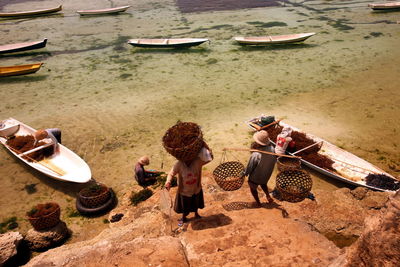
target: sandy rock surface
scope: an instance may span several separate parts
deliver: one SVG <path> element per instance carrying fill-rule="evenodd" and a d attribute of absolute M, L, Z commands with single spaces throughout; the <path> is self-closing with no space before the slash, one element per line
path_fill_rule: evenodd
<path fill-rule="evenodd" d="M 172 211 L 170 216 L 160 189 L 156 189 L 154 194 L 151 198 L 135 207 L 130 205 L 129 200 L 130 190 L 126 191 L 125 195 L 119 201 L 119 206 L 109 214 L 109 218 L 118 213 L 125 214 L 118 222 L 110 223 L 110 227 L 91 240 L 65 245 L 41 254 L 30 261 L 27 266 L 44 266 L 48 265 L 65 266 L 102 266 L 106 265 L 125 266 L 155 266 L 277 266 L 327 266 L 336 260 L 344 251 L 323 235 L 330 232 L 348 235 L 361 235 L 364 219 L 369 215 L 375 216 L 388 198 L 388 194 L 361 189 L 354 190 L 342 189 L 333 192 L 323 191 L 315 191 L 316 201 L 307 199 L 299 203 L 277 202 L 270 204 L 264 203 L 260 209 L 255 207 L 247 183 L 238 191 L 226 192 L 217 187 L 210 178 L 204 177 L 203 186 L 206 208 L 200 211 L 202 219 L 194 219 L 193 214 L 189 214 L 189 222 L 180 227 L 176 224 L 179 216 Z M 173 200 L 177 189 L 173 187 L 169 194 Z M 262 202 L 267 201 L 263 193 L 259 192 Z"/>
<path fill-rule="evenodd" d="M 60 244 L 71 234 L 65 222 L 60 221 L 57 225 L 47 230 L 42 230 L 38 231 L 32 228 L 27 233 L 25 239 L 30 249 L 35 250 L 44 250 Z"/>
<path fill-rule="evenodd" d="M 395 266 L 399 266 L 400 258 L 400 240 L 399 236 L 400 230 L 400 224 L 399 220 L 400 216 L 400 191 L 395 196 L 391 197 L 382 210 L 379 215 L 368 217 L 365 223 L 365 228 L 361 236 L 352 246 L 347 249 L 346 254 L 334 261 L 331 266 Z"/>
<path fill-rule="evenodd" d="M 4 234 L 0 234 L 0 265 L 1 267 L 5 263 L 11 258 L 17 254 L 17 250 L 20 243 L 23 239 L 23 236 L 18 232 L 8 232 Z"/>

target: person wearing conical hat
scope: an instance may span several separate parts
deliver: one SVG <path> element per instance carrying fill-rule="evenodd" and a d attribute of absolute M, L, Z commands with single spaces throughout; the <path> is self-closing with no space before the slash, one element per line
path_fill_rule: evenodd
<path fill-rule="evenodd" d="M 245 171 L 243 176 L 248 176 L 248 182 L 250 189 L 251 193 L 256 201 L 257 206 L 261 205 L 257 189 L 260 185 L 266 196 L 268 203 L 272 203 L 274 201 L 269 194 L 267 184 L 270 178 L 276 162 L 276 156 L 262 153 L 258 152 L 252 152 L 252 153 Z M 253 136 L 254 141 L 251 146 L 252 149 L 256 149 L 262 151 L 270 152 L 274 152 L 274 148 L 270 143 L 268 132 L 264 130 L 256 132 Z"/>

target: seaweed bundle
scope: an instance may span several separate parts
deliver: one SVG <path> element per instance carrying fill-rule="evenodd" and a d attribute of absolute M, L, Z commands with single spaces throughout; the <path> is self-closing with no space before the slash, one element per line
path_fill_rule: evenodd
<path fill-rule="evenodd" d="M 382 174 L 373 174 L 371 173 L 366 176 L 365 180 L 367 185 L 375 187 L 386 190 L 390 190 L 395 191 L 399 189 L 400 189 L 400 181 L 396 181 L 396 180 L 386 175 Z"/>
<path fill-rule="evenodd" d="M 321 168 L 329 170 L 335 170 L 332 166 L 334 162 L 326 156 L 317 152 L 321 149 L 321 145 L 316 145 L 300 153 L 297 155 L 301 157 L 305 160 Z M 315 143 L 313 139 L 307 137 L 305 133 L 299 132 L 294 130 L 291 134 L 292 139 L 295 143 L 295 150 L 297 151 L 307 147 Z M 270 127 L 266 129 L 268 131 L 270 139 L 274 142 L 276 142 L 277 137 L 282 131 L 283 127 L 279 125 L 274 126 L 276 127 Z"/>
<path fill-rule="evenodd" d="M 27 135 L 23 136 L 15 136 L 15 137 L 8 140 L 7 140 L 6 144 L 18 153 L 22 153 L 32 149 L 43 145 L 47 143 L 40 141 L 35 145 L 35 140 L 33 136 L 31 135 Z M 23 156 L 24 159 L 30 161 L 35 161 L 33 160 L 39 161 L 46 157 L 50 156 L 53 152 L 53 151 L 52 147 L 48 147 L 28 154 L 27 156 Z"/>

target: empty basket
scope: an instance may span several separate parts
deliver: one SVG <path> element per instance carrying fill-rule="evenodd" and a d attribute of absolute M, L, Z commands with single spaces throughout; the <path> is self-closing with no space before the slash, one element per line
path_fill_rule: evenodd
<path fill-rule="evenodd" d="M 233 191 L 239 189 L 243 184 L 244 180 L 243 171 L 244 173 L 244 168 L 243 164 L 237 161 L 229 161 L 221 164 L 214 170 L 213 175 L 216 182 L 223 190 L 228 191 Z"/>
<path fill-rule="evenodd" d="M 279 173 L 276 178 L 276 187 L 280 194 L 282 199 L 291 202 L 298 202 L 302 200 L 307 197 L 310 193 L 312 186 L 312 180 L 309 174 L 302 170 L 286 170 Z"/>

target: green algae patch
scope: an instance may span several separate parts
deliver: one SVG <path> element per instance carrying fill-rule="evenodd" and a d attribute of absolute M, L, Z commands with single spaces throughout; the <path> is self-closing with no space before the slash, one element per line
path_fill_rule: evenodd
<path fill-rule="evenodd" d="M 246 23 L 254 26 L 257 27 L 267 28 L 276 27 L 281 27 L 286 26 L 288 25 L 284 22 L 280 22 L 278 21 L 266 22 L 255 21 L 251 22 L 248 22 Z"/>

